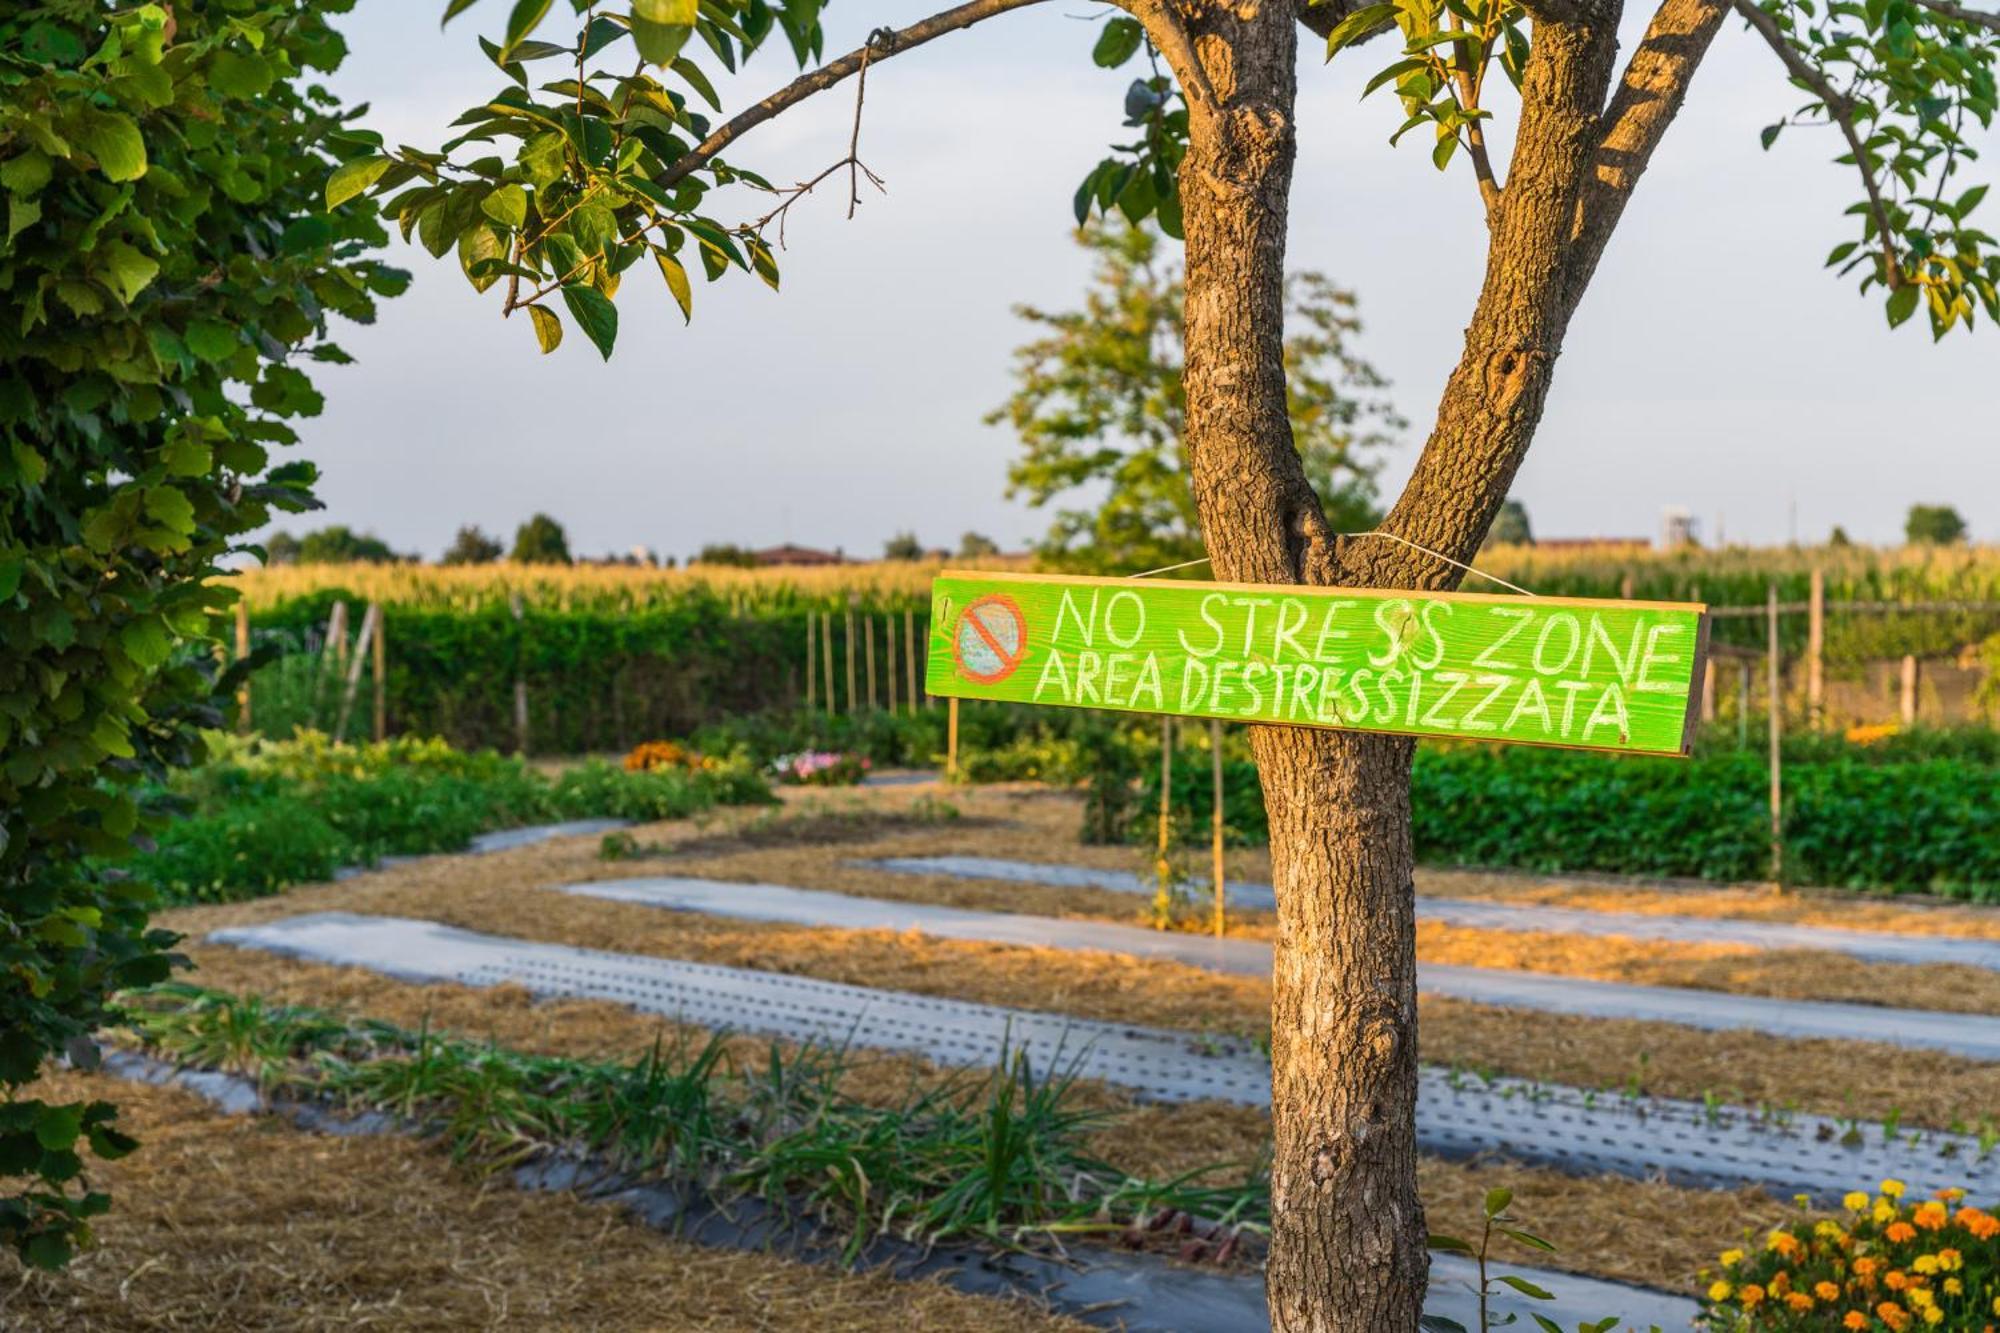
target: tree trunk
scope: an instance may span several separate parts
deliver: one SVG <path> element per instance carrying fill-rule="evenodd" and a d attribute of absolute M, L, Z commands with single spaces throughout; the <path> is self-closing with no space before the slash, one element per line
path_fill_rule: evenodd
<path fill-rule="evenodd" d="M 1257 726 L 1252 739 L 1263 778 L 1281 923 L 1273 973 L 1273 1235 L 1267 1281 L 1273 1328 L 1283 1333 L 1410 1333 L 1420 1315 L 1427 1270 L 1424 1221 L 1416 1192 L 1414 916 L 1408 785 L 1411 746 L 1402 739 Z M 1335 570 L 1332 535 L 1296 455 L 1286 409 L 1282 354 L 1284 252 L 1294 148 L 1294 32 L 1290 6 L 1266 2 L 1226 8 L 1187 4 L 1182 17 L 1213 94 L 1191 93 L 1190 147 L 1180 173 L 1187 247 L 1186 448 L 1214 572 L 1221 579 L 1273 583 L 1327 582 Z"/>

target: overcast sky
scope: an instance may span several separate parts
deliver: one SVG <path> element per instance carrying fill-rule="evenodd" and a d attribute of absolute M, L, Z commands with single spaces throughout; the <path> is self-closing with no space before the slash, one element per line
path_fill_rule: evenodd
<path fill-rule="evenodd" d="M 503 534 L 537 508 L 559 517 L 580 554 L 647 546 L 682 557 L 711 541 L 823 544 L 870 556 L 898 529 L 942 545 L 975 528 L 1014 548 L 1042 531 L 1048 518 L 1002 497 L 1013 437 L 980 419 L 1009 393 L 1010 350 L 1025 337 L 1013 304 L 1073 305 L 1088 270 L 1069 233 L 1074 185 L 1117 138 L 1121 89 L 1131 73 L 1097 71 L 1087 58 L 1102 5 L 1055 0 L 907 53 L 871 71 L 861 155 L 888 183 L 850 223 L 836 191 L 793 209 L 781 295 L 737 273 L 697 291 L 690 329 L 649 272 L 630 275 L 616 357 L 606 366 L 580 336 L 541 358 L 527 326 L 416 247 L 396 247 L 417 281 L 373 326 L 340 332 L 358 365 L 318 371 L 329 408 L 303 430 L 329 508 L 313 522 L 344 522 L 433 557 L 466 522 Z M 1611 247 L 1568 337 L 1546 418 L 1517 485 L 1541 535 L 1653 535 L 1666 505 L 1694 510 L 1706 539 L 1771 542 L 1821 537 L 1837 522 L 1859 541 L 1895 541 L 1910 502 L 1955 502 L 1981 539 L 2000 539 L 2000 450 L 1995 449 L 2000 329 L 1931 342 L 1920 318 L 1891 333 L 1879 306 L 1819 267 L 1827 250 L 1853 233 L 1843 211 L 1858 189 L 1827 131 L 1789 131 L 1765 154 L 1756 132 L 1800 101 L 1759 42 L 1732 22 L 1719 39 Z M 1367 326 L 1359 350 L 1388 375 L 1411 432 L 1382 475 L 1390 494 L 1406 475 L 1461 343 L 1483 263 L 1483 228 L 1469 171 L 1435 172 L 1416 138 L 1388 147 L 1400 110 L 1386 93 L 1361 103 L 1360 86 L 1385 59 L 1379 45 L 1350 52 L 1329 68 L 1303 53 L 1290 259 L 1356 290 Z M 498 26 L 507 6 L 487 0 L 440 34 L 438 0 L 364 0 L 344 22 L 353 53 L 333 83 L 392 141 L 435 147 L 452 117 L 499 86 L 473 38 Z M 777 181 L 804 178 L 843 155 L 852 105 L 845 84 L 752 133 L 734 155 Z M 842 2 L 831 8 L 827 51 L 850 50 L 872 26 L 920 18 L 932 4 Z M 731 111 L 791 77 L 775 49 L 723 92 Z"/>

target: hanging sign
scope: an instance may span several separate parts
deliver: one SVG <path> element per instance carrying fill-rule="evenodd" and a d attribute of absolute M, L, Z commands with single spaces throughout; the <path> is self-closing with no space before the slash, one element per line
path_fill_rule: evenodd
<path fill-rule="evenodd" d="M 1688 753 L 1698 712 L 1709 619 L 1703 604 L 1439 593 L 947 571 L 934 580 L 926 688 L 938 696 L 1669 755 Z"/>

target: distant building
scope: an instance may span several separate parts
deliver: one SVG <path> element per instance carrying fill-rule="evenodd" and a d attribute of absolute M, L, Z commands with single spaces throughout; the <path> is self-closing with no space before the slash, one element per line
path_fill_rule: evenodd
<path fill-rule="evenodd" d="M 789 544 L 757 550 L 752 553 L 758 566 L 816 566 L 837 565 L 848 563 L 840 547 L 831 552 Z"/>
<path fill-rule="evenodd" d="M 1690 511 L 1683 507 L 1669 506 L 1662 510 L 1662 523 L 1659 547 L 1664 551 L 1674 551 L 1699 544 L 1696 520 Z"/>

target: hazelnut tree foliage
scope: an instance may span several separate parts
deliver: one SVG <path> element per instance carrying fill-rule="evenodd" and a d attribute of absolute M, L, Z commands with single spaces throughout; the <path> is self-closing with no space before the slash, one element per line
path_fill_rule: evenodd
<path fill-rule="evenodd" d="M 234 675 L 218 677 L 206 645 L 235 592 L 209 581 L 273 513 L 311 507 L 312 465 L 278 458 L 295 437 L 286 420 L 320 410 L 307 365 L 346 359 L 324 336 L 331 314 L 363 320 L 407 279 L 365 255 L 387 237 L 367 212 L 327 216 L 318 202 L 346 112 L 310 79 L 338 64 L 345 48 L 326 20 L 352 0 L 234 0 L 111 7 L 92 0 L 0 1 L 0 572 L 0 1020 L 0 1238 L 39 1267 L 64 1264 L 110 1201 L 90 1185 L 87 1158 L 113 1158 L 132 1149 L 107 1102 L 57 1104 L 20 1094 L 57 1054 L 89 1069 L 116 991 L 165 977 L 175 936 L 148 926 L 149 888 L 103 868 L 165 818 L 141 796 L 151 783 L 204 757 L 200 728 L 216 726 Z"/>

